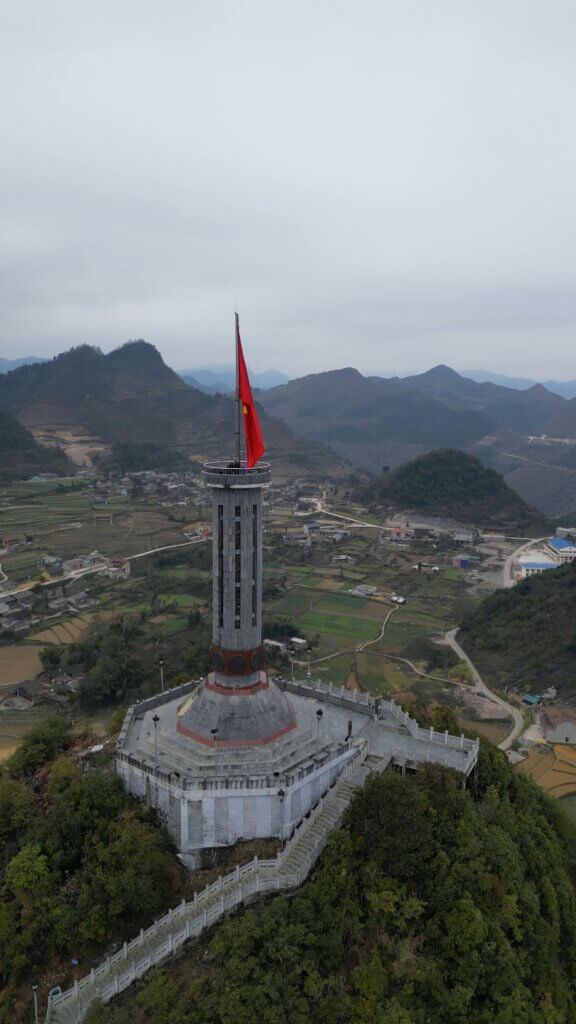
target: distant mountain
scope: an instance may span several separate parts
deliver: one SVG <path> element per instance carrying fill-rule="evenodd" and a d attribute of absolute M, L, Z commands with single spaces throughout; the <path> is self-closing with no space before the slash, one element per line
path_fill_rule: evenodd
<path fill-rule="evenodd" d="M 196 389 L 206 394 L 227 393 L 226 390 L 218 388 L 215 389 L 201 383 L 195 378 L 188 375 L 180 374 L 181 378 L 187 385 Z"/>
<path fill-rule="evenodd" d="M 458 639 L 485 677 L 493 681 L 495 688 L 515 688 L 521 693 L 528 691 L 540 693 L 549 686 L 556 686 L 562 694 L 566 691 L 573 695 L 576 691 L 574 661 L 576 653 L 576 563 L 572 563 L 527 579 L 506 590 L 501 590 L 487 598 L 461 625 Z"/>
<path fill-rule="evenodd" d="M 383 464 L 395 464 L 432 447 L 470 444 L 492 431 L 494 424 L 482 411 L 450 408 L 445 402 L 426 396 L 399 378 L 364 377 L 355 369 L 347 368 L 307 376 L 261 394 L 260 401 L 272 413 L 281 417 L 297 432 L 328 444 L 359 466 L 377 472 Z"/>
<path fill-rule="evenodd" d="M 358 498 L 369 505 L 391 505 L 397 508 L 415 510 L 478 525 L 506 526 L 518 531 L 528 530 L 537 525 L 539 530 L 551 527 L 536 510 L 526 505 L 519 495 L 506 484 L 501 474 L 483 465 L 479 459 L 462 451 L 453 449 L 439 449 L 427 453 L 371 481 L 359 490 Z"/>
<path fill-rule="evenodd" d="M 7 359 L 0 356 L 0 373 L 5 373 L 25 365 L 29 365 L 44 362 L 43 358 L 34 356 L 26 356 L 16 359 Z"/>
<path fill-rule="evenodd" d="M 360 468 L 379 474 L 383 466 L 395 466 L 437 447 L 460 448 L 478 456 L 483 463 L 501 472 L 524 499 L 551 517 L 576 510 L 576 446 L 547 440 L 534 442 L 528 439 L 545 434 L 553 438 L 576 439 L 576 405 L 538 384 L 522 390 L 471 380 L 441 364 L 422 374 L 399 378 L 363 377 L 358 371 L 350 368 L 307 376 L 261 394 L 259 399 L 268 410 L 286 420 L 299 434 L 325 442 Z"/>
<path fill-rule="evenodd" d="M 180 376 L 186 380 L 193 378 L 201 388 L 211 394 L 220 393 L 227 394 L 233 392 L 235 388 L 235 369 L 233 365 L 211 367 L 200 367 L 178 371 Z M 280 371 L 273 369 L 259 373 L 249 369 L 250 378 L 253 389 L 266 390 L 287 383 L 290 378 Z"/>
<path fill-rule="evenodd" d="M 546 380 L 541 382 L 519 377 L 512 377 L 480 369 L 461 371 L 462 375 L 479 382 L 492 382 L 510 388 L 524 390 L 533 386 L 538 383 L 543 384 L 546 389 L 567 399 L 576 397 L 576 380 Z"/>
<path fill-rule="evenodd" d="M 487 382 L 479 383 L 462 376 L 446 365 L 439 365 L 424 373 L 402 379 L 403 383 L 455 409 L 483 412 L 494 423 L 524 433 L 538 433 L 541 426 L 565 408 L 566 400 L 550 392 L 542 384 L 536 384 L 522 391 Z"/>
<path fill-rule="evenodd" d="M 41 364 L 26 366 L 0 377 L 0 406 L 17 417 L 20 423 L 49 437 L 68 438 L 72 435 L 84 435 L 105 443 L 148 443 L 175 447 L 197 460 L 231 455 L 234 443 L 234 404 L 229 397 L 207 395 L 189 386 L 173 371 L 166 366 L 157 350 L 145 341 L 134 341 L 106 355 L 94 348 L 82 345 Z M 343 460 L 327 447 L 300 438 L 266 412 L 262 410 L 262 427 L 269 454 L 277 470 L 298 475 L 341 475 L 350 472 Z"/>
<path fill-rule="evenodd" d="M 0 412 L 0 480 L 24 479 L 39 473 L 53 473 L 64 474 L 71 471 L 71 466 L 64 454 L 56 448 L 39 445 L 29 431 L 22 427 L 15 417 L 5 412 Z"/>

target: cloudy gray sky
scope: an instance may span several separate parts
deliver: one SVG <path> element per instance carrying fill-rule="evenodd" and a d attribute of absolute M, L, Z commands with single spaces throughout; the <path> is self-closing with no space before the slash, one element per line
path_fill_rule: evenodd
<path fill-rule="evenodd" d="M 5 0 L 0 10 L 0 132 L 3 154 L 0 164 L 1 355 L 52 354 L 84 341 L 109 350 L 129 338 L 146 337 L 176 368 L 230 360 L 233 309 L 237 299 L 249 362 L 258 370 L 276 366 L 294 375 L 344 365 L 382 374 L 422 370 L 438 362 L 546 377 L 576 377 L 575 206 L 576 158 L 576 6 L 570 0 L 248 0 Z"/>

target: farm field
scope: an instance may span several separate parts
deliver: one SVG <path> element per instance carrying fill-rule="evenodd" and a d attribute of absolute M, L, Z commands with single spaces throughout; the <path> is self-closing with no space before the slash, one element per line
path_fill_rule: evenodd
<path fill-rule="evenodd" d="M 14 712 L 0 712 L 0 762 L 6 760 L 17 748 L 26 734 L 46 716 L 46 710 L 43 715 L 33 714 L 29 711 L 17 716 Z"/>
<path fill-rule="evenodd" d="M 68 619 L 30 635 L 29 640 L 34 643 L 40 643 L 44 645 L 66 645 L 74 642 L 81 636 L 93 625 L 106 622 L 115 617 L 115 612 L 108 610 L 85 613 Z"/>
<path fill-rule="evenodd" d="M 546 753 L 531 751 L 526 759 L 517 766 L 518 770 L 530 775 L 545 791 L 551 797 L 566 797 L 573 793 L 576 797 L 576 751 L 572 748 L 562 745 L 557 745 Z"/>
<path fill-rule="evenodd" d="M 0 647 L 0 684 L 19 682 L 36 677 L 43 670 L 39 655 L 45 644 L 28 643 L 24 644 Z"/>
<path fill-rule="evenodd" d="M 325 611 L 316 608 L 312 611 L 305 612 L 298 617 L 298 624 L 305 632 L 327 634 L 345 641 L 344 648 L 348 640 L 365 641 L 374 638 L 378 635 L 378 627 L 373 621 L 357 616 L 348 615 Z"/>
<path fill-rule="evenodd" d="M 32 538 L 25 547 L 2 556 L 2 566 L 7 575 L 17 582 L 38 576 L 37 559 L 44 553 L 67 558 L 97 550 L 108 556 L 132 555 L 146 550 L 184 541 L 181 524 L 168 518 L 172 511 L 169 507 L 129 499 L 113 500 L 102 509 L 94 509 L 89 502 L 87 492 L 79 491 L 53 493 L 55 484 L 51 481 L 42 484 L 7 487 L 0 490 L 0 534 Z M 113 519 L 112 523 L 95 521 L 96 512 L 110 513 Z"/>

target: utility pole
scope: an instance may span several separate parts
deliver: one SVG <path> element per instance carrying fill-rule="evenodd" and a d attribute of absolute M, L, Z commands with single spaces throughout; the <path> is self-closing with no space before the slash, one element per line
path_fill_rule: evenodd
<path fill-rule="evenodd" d="M 164 660 L 162 657 L 159 662 L 160 673 L 161 691 L 163 694 L 164 692 Z"/>

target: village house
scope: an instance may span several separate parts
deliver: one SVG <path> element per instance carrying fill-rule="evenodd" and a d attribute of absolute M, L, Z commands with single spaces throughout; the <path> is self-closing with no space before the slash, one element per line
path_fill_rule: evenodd
<path fill-rule="evenodd" d="M 576 711 L 566 707 L 555 706 L 543 708 L 540 712 L 540 726 L 547 741 L 551 743 L 576 744 Z"/>

